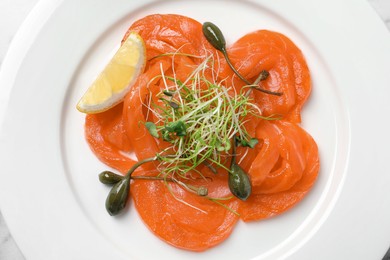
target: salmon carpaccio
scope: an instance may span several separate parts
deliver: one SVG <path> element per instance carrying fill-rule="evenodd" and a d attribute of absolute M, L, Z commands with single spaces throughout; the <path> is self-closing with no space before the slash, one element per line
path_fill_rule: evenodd
<path fill-rule="evenodd" d="M 210 197 L 228 199 L 215 202 L 187 191 L 177 184 L 158 181 L 140 180 L 132 181 L 130 192 L 136 208 L 143 221 L 155 235 L 173 246 L 193 251 L 203 251 L 216 245 L 228 238 L 238 220 L 249 221 L 256 221 L 278 215 L 288 210 L 302 200 L 315 182 L 319 169 L 319 159 L 317 145 L 311 136 L 300 127 L 301 118 L 300 112 L 311 91 L 310 74 L 303 55 L 293 42 L 280 33 L 264 30 L 259 30 L 245 35 L 233 44 L 227 47 L 227 51 L 235 67 L 250 81 L 254 81 L 262 70 L 268 70 L 269 76 L 262 84 L 263 88 L 277 92 L 283 92 L 283 96 L 275 96 L 256 91 L 251 93 L 251 97 L 261 110 L 264 116 L 279 115 L 281 120 L 266 120 L 255 117 L 246 120 L 245 126 L 248 132 L 260 141 L 253 149 L 238 146 L 237 155 L 239 164 L 249 175 L 252 186 L 252 195 L 244 202 L 232 196 L 227 183 L 228 173 L 221 169 L 216 175 L 206 167 L 199 169 L 206 178 L 189 180 L 207 187 Z M 161 80 L 152 80 L 163 72 L 167 75 L 185 79 L 192 73 L 192 68 L 202 62 L 201 56 L 214 55 L 218 80 L 222 80 L 238 90 L 246 84 L 237 77 L 227 65 L 222 55 L 215 50 L 203 36 L 201 24 L 193 19 L 178 15 L 149 15 L 132 24 L 128 31 L 139 32 L 146 44 L 147 61 L 146 68 L 122 103 L 105 112 L 86 116 L 85 131 L 87 140 L 92 150 L 101 161 L 124 174 L 136 162 L 128 156 L 131 152 L 140 160 L 154 156 L 168 145 L 159 139 L 152 137 L 142 122 L 153 120 L 153 116 L 149 115 L 145 110 L 144 102 L 153 98 L 151 94 L 159 92 L 163 86 Z M 137 169 L 134 175 L 143 175 L 154 176 L 158 174 L 157 163 L 147 163 Z M 190 54 L 173 56 L 162 54 L 175 52 Z"/>

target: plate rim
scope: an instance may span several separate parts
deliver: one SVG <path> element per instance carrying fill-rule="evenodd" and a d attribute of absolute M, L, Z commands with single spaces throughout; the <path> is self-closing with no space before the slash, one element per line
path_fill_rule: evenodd
<path fill-rule="evenodd" d="M 46 8 L 48 3 L 54 4 L 53 1 L 47 0 L 40 0 L 34 8 L 31 14 L 28 16 L 15 37 L 15 39 L 12 43 L 10 48 L 5 58 L 0 75 L 0 83 L 7 82 L 7 79 L 13 82 L 8 84 L 13 86 L 14 82 L 14 79 L 12 79 L 12 74 L 6 75 L 3 68 L 7 68 L 14 62 L 20 62 L 19 66 L 15 70 L 14 78 L 16 76 L 21 64 L 23 63 L 23 58 L 19 53 L 19 56 L 14 53 L 24 47 L 27 54 L 28 50 L 28 46 L 23 46 L 22 41 L 26 36 L 25 32 L 30 32 L 30 40 L 32 41 L 34 30 L 30 30 L 32 26 L 36 31 L 35 33 L 39 33 L 41 28 L 33 27 L 34 23 L 42 22 L 44 15 L 41 14 L 48 14 L 48 18 L 55 10 L 59 5 L 66 0 L 56 0 L 57 5 L 54 9 L 52 4 L 53 9 L 49 11 L 50 10 Z M 3 213 L 4 217 L 7 222 L 7 213 Z M 9 228 L 12 234 L 12 227 Z M 40 20 L 34 22 L 34 19 Z M 16 242 L 19 243 L 17 237 Z M 44 23 L 41 24 L 43 27 Z"/>

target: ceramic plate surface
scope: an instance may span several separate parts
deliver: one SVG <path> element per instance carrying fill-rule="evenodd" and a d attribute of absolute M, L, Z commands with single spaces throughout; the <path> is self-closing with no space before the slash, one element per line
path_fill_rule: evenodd
<path fill-rule="evenodd" d="M 1 166 L 0 199 L 1 210 L 18 245 L 27 259 L 222 259 L 275 259 L 279 258 L 300 259 L 381 259 L 390 245 L 390 197 L 387 190 L 390 177 L 386 169 L 390 158 L 388 150 L 390 126 L 387 116 L 390 112 L 388 101 L 390 93 L 390 79 L 388 71 L 390 67 L 390 36 L 383 24 L 365 1 L 276 1 L 246 0 L 226 1 L 210 0 L 156 1 L 94 0 L 40 1 L 17 35 L 4 63 L 0 78 L 1 85 L 12 90 L 1 132 L 0 155 Z M 104 208 L 104 201 L 109 189 L 97 181 L 97 174 L 106 168 L 91 152 L 84 138 L 83 128 L 84 116 L 75 109 L 77 101 L 118 47 L 123 35 L 134 20 L 156 13 L 174 13 L 189 16 L 201 22 L 211 21 L 219 25 L 230 44 L 247 33 L 257 29 L 266 29 L 280 32 L 292 39 L 305 55 L 311 72 L 313 86 L 312 95 L 303 110 L 302 125 L 316 140 L 320 149 L 321 168 L 319 177 L 312 191 L 299 205 L 281 216 L 254 223 L 239 223 L 229 238 L 219 246 L 202 253 L 187 252 L 170 246 L 156 238 L 141 221 L 133 205 L 127 213 L 117 218 L 109 217 Z"/>

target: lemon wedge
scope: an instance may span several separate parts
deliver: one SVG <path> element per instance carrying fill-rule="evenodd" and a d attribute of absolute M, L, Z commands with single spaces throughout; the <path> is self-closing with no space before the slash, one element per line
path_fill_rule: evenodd
<path fill-rule="evenodd" d="M 141 36 L 135 32 L 131 32 L 118 50 L 100 74 L 87 90 L 78 103 L 76 108 L 81 112 L 91 114 L 103 112 L 120 103 L 134 84 L 139 75 L 143 72 L 146 61 L 146 51 L 145 44 Z"/>

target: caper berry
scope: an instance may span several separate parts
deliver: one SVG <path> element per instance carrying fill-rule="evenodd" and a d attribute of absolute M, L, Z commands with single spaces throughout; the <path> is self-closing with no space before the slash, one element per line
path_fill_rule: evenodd
<path fill-rule="evenodd" d="M 121 175 L 116 174 L 110 171 L 104 171 L 99 174 L 99 180 L 101 183 L 108 184 L 115 184 L 122 180 L 124 177 Z"/>
<path fill-rule="evenodd" d="M 251 184 L 248 176 L 245 172 L 241 167 L 234 163 L 233 163 L 231 167 L 231 170 L 229 174 L 228 181 L 229 188 L 233 195 L 240 199 L 241 200 L 245 201 L 250 195 L 252 190 Z"/>
<path fill-rule="evenodd" d="M 202 27 L 203 33 L 205 37 L 212 46 L 216 49 L 224 53 L 226 50 L 226 42 L 224 37 L 220 29 L 214 24 L 210 22 L 205 22 Z"/>
<path fill-rule="evenodd" d="M 108 195 L 106 201 L 106 209 L 111 216 L 113 216 L 117 215 L 125 208 L 130 188 L 130 178 L 123 178 L 123 179 L 114 185 Z"/>

